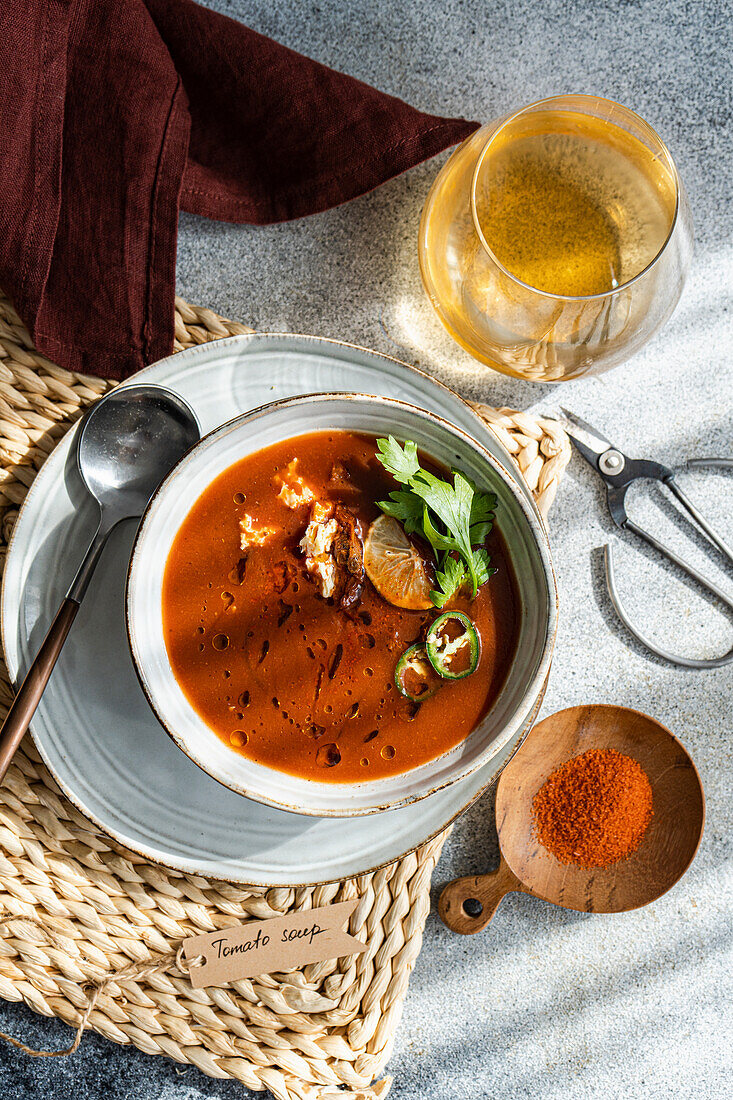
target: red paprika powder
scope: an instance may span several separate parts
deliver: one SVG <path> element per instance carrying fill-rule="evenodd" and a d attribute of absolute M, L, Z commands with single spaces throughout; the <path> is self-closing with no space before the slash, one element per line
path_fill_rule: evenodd
<path fill-rule="evenodd" d="M 562 863 L 573 863 L 582 867 L 604 867 L 625 858 L 637 849 L 652 817 L 652 790 L 648 777 L 637 761 L 614 750 L 588 750 L 569 760 L 550 775 L 533 799 L 535 834 L 542 845 Z"/>

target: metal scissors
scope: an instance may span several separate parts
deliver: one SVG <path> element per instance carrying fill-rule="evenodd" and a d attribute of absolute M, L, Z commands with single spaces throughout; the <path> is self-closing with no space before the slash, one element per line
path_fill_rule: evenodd
<path fill-rule="evenodd" d="M 606 486 L 609 511 L 616 527 L 633 532 L 685 572 L 733 612 L 733 599 L 667 546 L 628 517 L 625 505 L 626 494 L 633 483 L 641 479 L 658 481 L 665 485 L 681 504 L 691 519 L 729 563 L 733 566 L 733 551 L 700 513 L 679 486 L 671 469 L 655 461 L 630 459 L 596 429 L 576 415 L 562 409 L 565 429 L 575 448 L 600 475 Z M 674 655 L 656 645 L 632 624 L 620 600 L 616 584 L 612 545 L 606 544 L 604 554 L 606 578 L 609 595 L 616 612 L 628 630 L 639 642 L 656 655 L 676 665 L 695 669 L 720 667 L 733 661 L 733 647 L 725 654 L 717 658 L 697 659 Z M 701 458 L 688 461 L 689 468 L 711 467 L 722 469 L 733 469 L 733 458 Z"/>

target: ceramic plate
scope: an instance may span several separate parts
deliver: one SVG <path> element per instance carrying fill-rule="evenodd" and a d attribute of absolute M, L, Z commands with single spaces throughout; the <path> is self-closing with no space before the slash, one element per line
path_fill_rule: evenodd
<path fill-rule="evenodd" d="M 32 725 L 33 737 L 47 766 L 71 801 L 113 838 L 147 858 L 182 871 L 259 885 L 305 885 L 357 875 L 401 856 L 441 830 L 495 778 L 522 737 L 520 731 L 489 764 L 467 778 L 412 805 L 376 815 L 346 819 L 304 817 L 255 803 L 225 788 L 206 775 L 174 745 L 151 712 L 134 672 L 125 630 L 123 589 L 136 525 L 129 522 L 114 532 Z M 149 367 L 133 379 L 168 385 L 192 405 L 205 433 L 241 413 L 278 398 L 311 392 L 369 392 L 399 399 L 434 411 L 476 437 L 506 467 L 513 468 L 499 442 L 466 403 L 438 382 L 397 361 L 351 346 L 312 337 L 259 334 L 225 339 L 191 349 Z M 2 598 L 3 644 L 10 677 L 17 681 L 28 667 L 69 584 L 94 528 L 94 510 L 83 494 L 72 460 L 72 431 L 55 450 L 35 480 L 16 525 L 5 568 Z"/>

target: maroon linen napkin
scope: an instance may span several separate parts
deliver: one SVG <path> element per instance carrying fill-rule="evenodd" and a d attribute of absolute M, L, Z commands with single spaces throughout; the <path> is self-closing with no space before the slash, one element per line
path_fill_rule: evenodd
<path fill-rule="evenodd" d="M 179 208 L 220 220 L 266 224 L 321 211 L 363 193 L 469 135 L 477 124 L 422 114 L 401 101 L 302 56 L 228 18 L 187 0 L 3 0 L 0 6 L 0 280 L 42 352 L 67 368 L 118 379 L 171 352 L 173 343 L 175 260 Z"/>

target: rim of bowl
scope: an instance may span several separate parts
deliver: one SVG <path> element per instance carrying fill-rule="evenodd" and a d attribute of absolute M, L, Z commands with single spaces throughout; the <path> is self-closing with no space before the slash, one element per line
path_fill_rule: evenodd
<path fill-rule="evenodd" d="M 557 631 L 558 598 L 557 583 L 545 526 L 541 518 L 519 488 L 508 469 L 477 440 L 441 416 L 405 401 L 365 393 L 345 392 L 318 392 L 279 399 L 264 404 L 221 424 L 202 437 L 181 459 L 166 476 L 149 500 L 138 526 L 128 565 L 125 588 L 125 621 L 128 644 L 137 678 L 151 710 L 166 733 L 189 760 L 208 776 L 234 792 L 261 804 L 280 810 L 310 817 L 361 817 L 415 803 L 467 777 L 485 765 L 513 736 L 522 731 L 548 678 Z M 464 442 L 495 470 L 509 488 L 531 530 L 539 556 L 548 594 L 548 614 L 540 659 L 511 720 L 499 736 L 485 748 L 470 765 L 458 767 L 449 779 L 429 785 L 419 792 L 353 809 L 326 807 L 303 808 L 271 797 L 244 784 L 230 781 L 210 771 L 187 744 L 184 736 L 170 727 L 147 681 L 145 670 L 136 650 L 130 604 L 139 555 L 139 546 L 152 511 L 184 465 L 193 460 L 199 450 L 215 438 L 262 417 L 273 410 L 289 406 L 339 400 L 355 400 L 405 410 L 411 415 L 436 423 Z M 197 715 L 201 728 L 218 735 L 201 717 Z M 274 775 L 280 774 L 277 769 L 267 768 Z M 174 676 L 178 690 L 183 691 Z"/>
<path fill-rule="evenodd" d="M 632 286 L 650 272 L 662 257 L 674 235 L 679 218 L 682 183 L 676 164 L 666 144 L 655 129 L 637 112 L 610 98 L 582 93 L 570 93 L 563 95 L 547 97 L 526 105 L 506 117 L 487 139 L 480 152 L 472 175 L 470 187 L 470 207 L 473 226 L 481 245 L 504 276 L 514 283 L 539 296 L 560 301 L 584 302 L 612 298 Z M 512 273 L 498 258 L 486 239 L 478 217 L 476 195 L 480 172 L 496 138 L 516 119 L 540 107 L 566 102 L 570 100 L 579 100 L 589 103 L 608 105 L 629 115 L 658 142 L 675 187 L 675 206 L 666 237 L 656 253 L 643 269 L 631 278 L 608 291 L 585 295 L 571 295 L 555 294 L 531 285 Z"/>

